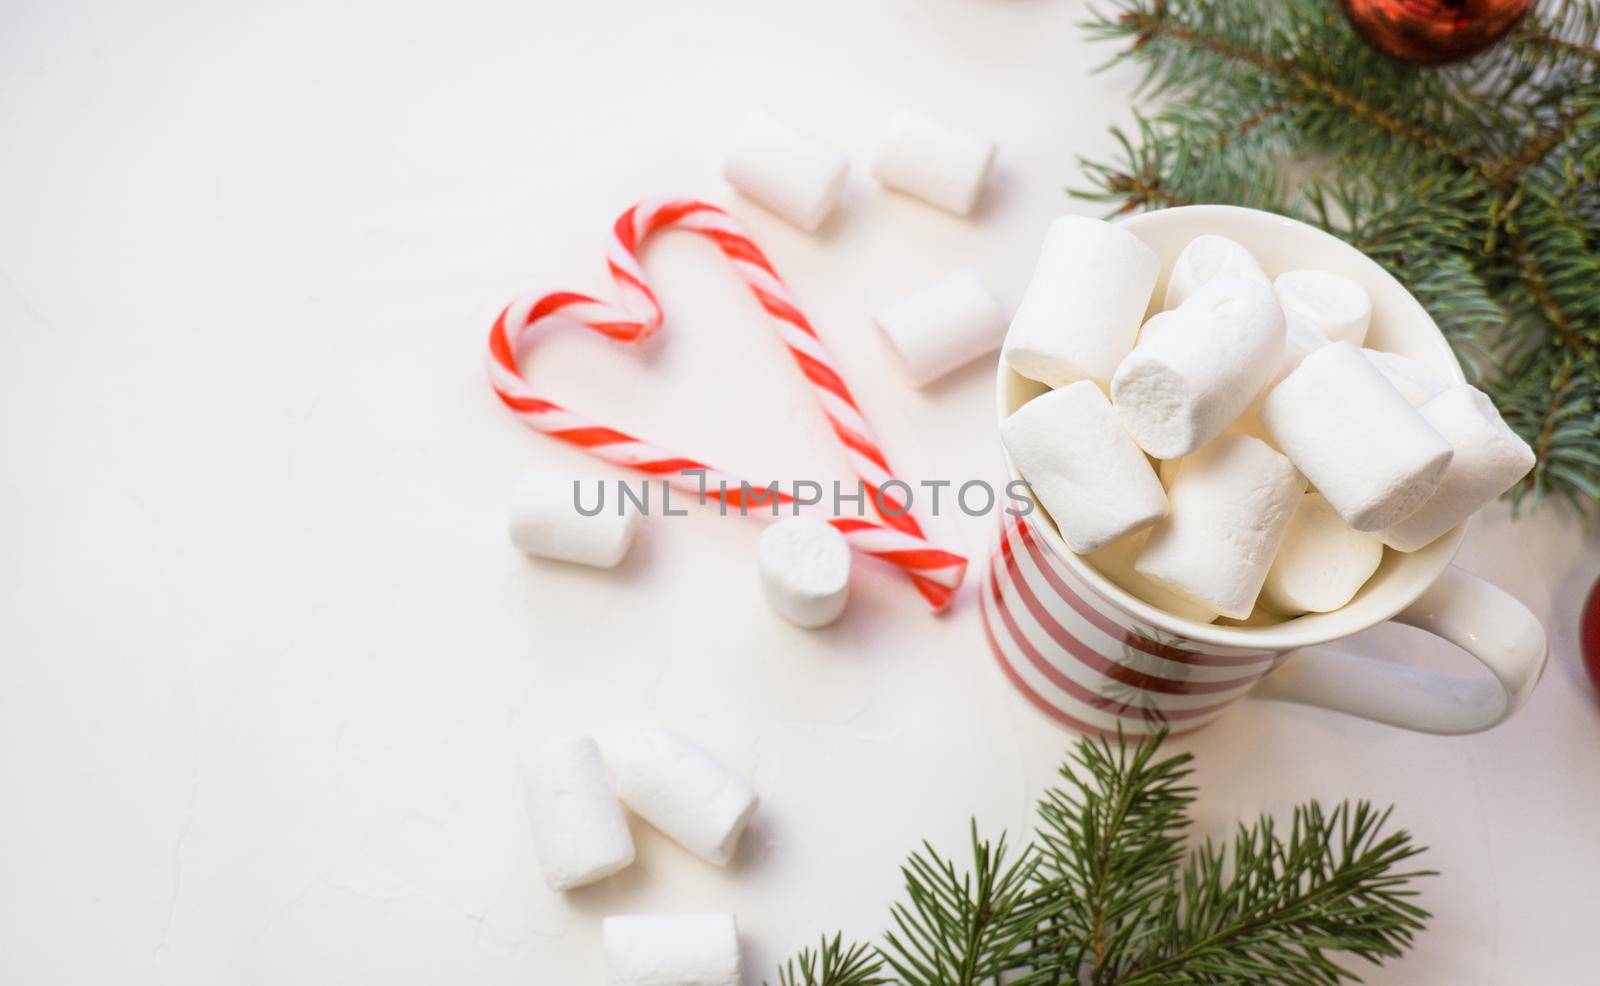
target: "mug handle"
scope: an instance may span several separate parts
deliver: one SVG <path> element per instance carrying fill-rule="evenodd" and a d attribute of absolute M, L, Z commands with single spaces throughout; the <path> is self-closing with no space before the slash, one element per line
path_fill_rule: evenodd
<path fill-rule="evenodd" d="M 1505 720 L 1526 701 L 1545 667 L 1549 648 L 1544 628 L 1526 606 L 1504 590 L 1451 564 L 1421 597 L 1393 618 L 1397 622 L 1423 629 L 1464 649 L 1492 672 L 1492 678 L 1455 676 L 1422 671 L 1376 659 L 1312 650 L 1291 652 L 1251 693 L 1255 697 L 1317 706 L 1408 729 L 1437 734 L 1463 734 L 1485 730 Z"/>

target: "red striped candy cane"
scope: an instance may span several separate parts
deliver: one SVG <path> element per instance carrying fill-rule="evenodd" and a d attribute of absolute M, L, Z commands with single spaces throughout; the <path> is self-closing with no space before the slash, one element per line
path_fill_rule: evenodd
<path fill-rule="evenodd" d="M 948 606 L 965 573 L 967 559 L 929 544 L 902 498 L 884 487 L 895 479 L 860 410 L 817 335 L 764 255 L 737 223 L 720 208 L 700 201 L 663 199 L 645 201 L 627 210 L 615 223 L 607 252 L 608 266 L 620 292 L 620 307 L 581 294 L 560 291 L 511 303 L 494 322 L 489 342 L 489 377 L 496 394 L 524 424 L 617 465 L 662 478 L 672 484 L 735 507 L 771 504 L 764 487 L 747 501 L 740 479 L 580 416 L 534 394 L 522 374 L 517 357 L 518 342 L 536 327 L 551 319 L 568 319 L 622 342 L 637 343 L 659 330 L 664 315 L 639 263 L 637 248 L 650 233 L 673 227 L 697 232 L 716 243 L 775 322 L 779 335 L 817 395 L 824 413 L 883 522 L 857 517 L 827 516 L 855 549 L 901 567 L 936 611 Z M 792 495 L 778 490 L 777 503 L 793 503 Z"/>

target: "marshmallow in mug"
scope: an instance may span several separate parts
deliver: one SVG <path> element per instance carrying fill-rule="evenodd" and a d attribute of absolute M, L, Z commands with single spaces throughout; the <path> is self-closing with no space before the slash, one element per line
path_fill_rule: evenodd
<path fill-rule="evenodd" d="M 976 269 L 961 268 L 881 308 L 873 319 L 915 386 L 921 387 L 999 347 L 1007 331 L 1007 313 L 985 287 Z"/>
<path fill-rule="evenodd" d="M 1330 612 L 1345 605 L 1371 577 L 1382 560 L 1383 544 L 1374 536 L 1349 528 L 1320 493 L 1306 492 L 1295 510 L 1283 540 L 1267 574 L 1260 599 L 1262 606 L 1280 615 L 1293 616 L 1308 612 Z"/>
<path fill-rule="evenodd" d="M 1202 288 L 1214 280 L 1226 277 L 1241 278 L 1270 286 L 1270 281 L 1258 262 L 1248 249 L 1232 239 L 1217 234 L 1204 234 L 1193 239 L 1180 253 L 1169 276 L 1163 306 L 1169 310 L 1179 307 Z"/>
<path fill-rule="evenodd" d="M 1155 525 L 1134 565 L 1137 572 L 1224 616 L 1242 620 L 1250 616 L 1273 559 L 1306 486 L 1305 477 L 1284 457 L 1260 440 L 1231 432 L 1220 436 L 1182 461 L 1168 494 L 1171 506 L 1168 516 Z"/>
<path fill-rule="evenodd" d="M 776 522 L 763 531 L 758 543 L 758 570 L 760 583 L 768 603 L 781 616 L 800 627 L 817 628 L 832 623 L 843 613 L 847 600 L 852 557 L 850 549 L 842 534 L 828 522 L 812 517 L 791 517 Z"/>
<path fill-rule="evenodd" d="M 1437 490 L 1415 512 L 1376 535 L 1384 544 L 1406 553 L 1422 548 L 1510 489 L 1534 467 L 1536 457 L 1526 442 L 1506 425 L 1488 396 L 1470 385 L 1457 385 L 1446 390 L 1421 407 L 1422 417 L 1447 440 L 1455 452 Z"/>
<path fill-rule="evenodd" d="M 662 729 L 633 730 L 620 739 L 614 751 L 618 797 L 635 813 L 697 856 L 720 867 L 731 859 L 746 824 L 757 808 L 758 798 L 751 785 L 682 737 Z"/>
<path fill-rule="evenodd" d="M 604 917 L 602 932 L 608 986 L 741 986 L 741 965 L 736 922 L 732 914 L 676 914 L 668 915 L 621 915 Z"/>
<path fill-rule="evenodd" d="M 1375 532 L 1394 525 L 1415 510 L 1436 490 L 1453 454 L 1450 445 L 1353 344 L 1338 341 L 1315 351 L 1268 394 L 1261 407 L 1259 418 L 1274 442 L 1326 498 L 1347 524 L 1359 531 Z"/>
<path fill-rule="evenodd" d="M 1003 360 L 1018 374 L 1056 388 L 1087 378 L 1104 389 L 1133 345 L 1160 270 L 1158 255 L 1133 233 L 1105 221 L 1077 216 L 1062 216 L 1051 223 L 1025 296 L 1012 320 L 1003 349 Z"/>
<path fill-rule="evenodd" d="M 557 892 L 595 882 L 632 864 L 635 850 L 626 820 L 611 786 L 597 745 L 589 737 L 575 737 L 552 742 L 534 751 L 523 763 L 523 786 L 535 850 L 547 885 Z"/>
<path fill-rule="evenodd" d="M 1419 408 L 1451 386 L 1446 379 L 1419 361 L 1399 354 L 1364 348 L 1362 353 L 1404 397 L 1411 406 Z"/>
<path fill-rule="evenodd" d="M 1295 313 L 1307 319 L 1332 342 L 1344 341 L 1359 347 L 1365 340 L 1372 314 L 1370 298 L 1358 282 L 1346 276 L 1319 270 L 1296 270 L 1280 274 L 1273 282 L 1273 288 L 1285 311 Z"/>
<path fill-rule="evenodd" d="M 1002 444 L 1041 507 L 1049 512 L 1064 541 L 1074 553 L 1087 554 L 1166 515 L 1168 500 L 1148 459 L 1121 426 L 1103 392 L 1092 381 L 1084 380 L 1036 397 L 1011 414 L 1001 425 Z"/>
<path fill-rule="evenodd" d="M 1086 556 L 1095 568 L 1133 596 L 1161 610 L 1184 619 L 1207 624 L 1215 621 L 1218 615 L 1215 611 L 1140 574 L 1134 566 L 1147 541 L 1151 530 L 1146 528 L 1116 540 Z M 1180 459 L 1161 462 L 1163 481 L 1167 475 L 1169 466 L 1175 478 Z"/>
<path fill-rule="evenodd" d="M 1138 346 L 1122 361 L 1111 382 L 1111 397 L 1120 421 L 1142 449 L 1161 460 L 1184 456 L 1215 438 L 1239 417 L 1280 369 L 1284 354 L 1285 317 L 1270 288 L 1263 283 L 1234 276 L 1208 281 L 1153 332 L 1145 331 Z"/>
<path fill-rule="evenodd" d="M 529 555 L 599 567 L 614 567 L 623 559 L 634 540 L 640 521 L 638 513 L 622 510 L 620 502 L 615 510 L 602 509 L 592 515 L 581 514 L 577 507 L 577 488 L 582 479 L 572 475 L 529 469 L 520 475 L 514 487 L 509 510 L 509 537 L 518 549 Z"/>
<path fill-rule="evenodd" d="M 958 215 L 970 213 L 981 191 L 995 152 L 993 140 L 953 127 L 920 114 L 901 112 L 893 119 L 889 132 L 871 165 L 872 174 L 885 185 Z"/>
<path fill-rule="evenodd" d="M 816 139 L 796 131 L 765 114 L 758 113 L 748 118 L 724 161 L 723 176 L 736 191 L 803 230 L 814 233 L 834 207 L 843 188 L 849 168 L 845 156 Z"/>

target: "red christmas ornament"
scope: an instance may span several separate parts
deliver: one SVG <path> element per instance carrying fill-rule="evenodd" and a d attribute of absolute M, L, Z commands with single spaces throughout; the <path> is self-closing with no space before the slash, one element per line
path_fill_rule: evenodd
<path fill-rule="evenodd" d="M 1493 44 L 1515 25 L 1531 7 L 1533 0 L 1338 0 L 1341 9 L 1362 39 L 1377 50 L 1403 61 L 1431 64 L 1453 61 L 1478 53 Z"/>
<path fill-rule="evenodd" d="M 1589 674 L 1597 689 L 1600 689 L 1600 580 L 1591 589 L 1582 612 L 1580 623 L 1580 649 Z"/>

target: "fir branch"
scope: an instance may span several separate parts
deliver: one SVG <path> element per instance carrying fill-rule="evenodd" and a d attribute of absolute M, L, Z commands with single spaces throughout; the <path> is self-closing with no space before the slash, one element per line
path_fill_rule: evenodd
<path fill-rule="evenodd" d="M 1468 165 L 1479 165 L 1479 159 L 1470 148 L 1458 146 L 1445 138 L 1371 103 L 1333 77 L 1316 74 L 1305 68 L 1295 58 L 1271 54 L 1216 34 L 1193 29 L 1173 15 L 1167 0 L 1154 0 L 1147 8 L 1131 3 L 1118 18 L 1133 34 L 1132 51 L 1148 48 L 1155 40 L 1164 39 L 1233 62 L 1245 64 L 1273 77 L 1291 90 L 1285 100 L 1304 103 L 1319 98 L 1378 130 L 1413 143 L 1425 151 L 1446 156 Z"/>
<path fill-rule="evenodd" d="M 1346 801 L 1327 812 L 1315 801 L 1296 808 L 1286 835 L 1266 816 L 1240 827 L 1229 848 L 1207 840 L 1185 858 L 1184 842 L 1194 795 L 1189 755 L 1158 756 L 1165 733 L 1134 742 L 1082 740 L 1061 770 L 1062 784 L 1042 797 L 1036 841 L 1009 864 L 1004 837 L 991 844 L 971 834 L 972 870 L 964 873 L 926 844 L 904 866 L 907 901 L 892 908 L 893 927 L 875 957 L 867 945 L 843 946 L 838 935 L 802 952 L 779 970 L 778 986 L 974 986 L 996 982 L 1016 986 L 1140 986 L 1224 982 L 1331 984 L 1357 979 L 1344 956 L 1380 963 L 1403 955 L 1430 916 L 1416 902 L 1415 881 L 1432 873 L 1412 867 L 1420 849 L 1406 832 L 1388 830 L 1389 812 Z M 879 975 L 886 963 L 897 978 Z"/>

